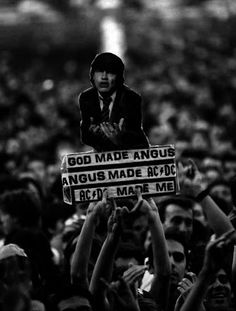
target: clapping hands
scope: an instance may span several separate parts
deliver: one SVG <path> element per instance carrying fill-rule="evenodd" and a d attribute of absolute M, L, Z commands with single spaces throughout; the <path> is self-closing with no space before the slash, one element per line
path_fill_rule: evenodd
<path fill-rule="evenodd" d="M 99 124 L 95 124 L 94 121 L 94 120 L 91 116 L 90 120 L 90 124 L 89 131 L 95 136 L 102 137 L 107 139 L 111 141 L 113 144 L 118 145 L 119 145 L 119 136 L 125 129 L 124 118 L 121 118 L 119 122 L 120 123 L 117 123 L 103 122 Z"/>

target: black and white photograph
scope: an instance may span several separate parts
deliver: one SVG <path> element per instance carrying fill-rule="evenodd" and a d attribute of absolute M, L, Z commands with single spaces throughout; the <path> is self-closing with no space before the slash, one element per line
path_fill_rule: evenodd
<path fill-rule="evenodd" d="M 0 311 L 236 311 L 236 17 L 236 0 L 0 0 Z"/>

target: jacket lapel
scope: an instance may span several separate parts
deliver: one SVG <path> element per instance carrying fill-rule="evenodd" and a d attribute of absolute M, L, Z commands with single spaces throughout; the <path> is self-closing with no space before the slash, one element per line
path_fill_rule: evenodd
<path fill-rule="evenodd" d="M 119 123 L 122 113 L 121 113 L 123 109 L 122 110 L 122 105 L 124 101 L 124 93 L 122 89 L 118 90 L 117 91 L 117 92 L 114 103 L 112 109 L 111 113 L 110 122 Z"/>
<path fill-rule="evenodd" d="M 94 89 L 92 95 L 91 93 L 92 97 L 90 101 L 91 116 L 92 115 L 94 119 L 94 120 L 96 123 L 100 123 L 101 121 L 101 111 L 99 99 L 98 94 L 96 90 L 97 89 Z"/>

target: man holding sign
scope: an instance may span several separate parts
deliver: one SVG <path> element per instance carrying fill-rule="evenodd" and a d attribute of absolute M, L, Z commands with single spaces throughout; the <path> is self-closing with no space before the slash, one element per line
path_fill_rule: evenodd
<path fill-rule="evenodd" d="M 149 147 L 148 139 L 144 133 L 142 127 L 141 96 L 129 88 L 124 83 L 124 65 L 121 59 L 117 56 L 111 53 L 102 53 L 97 55 L 91 63 L 90 72 L 90 79 L 92 87 L 81 93 L 79 97 L 79 104 L 81 116 L 81 138 L 82 142 L 92 147 L 97 151 L 123 150 Z"/>

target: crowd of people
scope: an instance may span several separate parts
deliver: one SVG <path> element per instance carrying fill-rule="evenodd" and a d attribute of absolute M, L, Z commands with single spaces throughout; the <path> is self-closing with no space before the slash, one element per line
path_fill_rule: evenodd
<path fill-rule="evenodd" d="M 59 69 L 46 61 L 32 58 L 18 69 L 10 52 L 0 54 L 0 148 L 1 164 L 0 187 L 0 233 L 1 237 L 0 258 L 0 309 L 6 311 L 15 310 L 64 310 L 113 310 L 142 311 L 151 310 L 184 311 L 205 310 L 230 311 L 236 308 L 236 232 L 236 206 L 235 111 L 235 67 L 233 42 L 227 43 L 220 30 L 204 23 L 205 38 L 201 40 L 202 27 L 194 29 L 181 29 L 181 40 L 176 33 L 170 37 L 163 31 L 159 38 L 158 55 L 151 54 L 144 65 L 138 54 L 128 49 L 130 60 L 126 81 L 143 96 L 143 129 L 141 122 L 141 97 L 123 84 L 124 70 L 121 63 L 113 67 L 108 59 L 104 69 L 96 57 L 92 64 L 90 74 L 91 89 L 82 93 L 78 102 L 78 94 L 88 87 L 88 70 L 74 60 L 66 60 Z M 106 190 L 101 201 L 66 205 L 63 201 L 60 168 L 62 157 L 67 153 L 91 150 L 91 141 L 99 151 L 127 148 L 132 144 L 137 148 L 147 147 L 145 138 L 144 144 L 139 144 L 144 131 L 151 145 L 175 144 L 180 193 L 162 197 L 146 197 L 138 191 L 133 199 L 111 198 Z M 112 97 L 114 89 L 104 96 L 105 91 L 116 79 L 117 69 L 121 84 L 121 113 L 111 123 L 112 111 L 118 101 L 119 89 L 111 100 L 113 106 L 106 113 L 107 121 L 103 121 L 99 114 L 90 115 L 84 106 L 92 100 L 102 112 L 105 105 L 104 97 Z M 80 119 L 85 122 L 81 126 L 84 142 L 90 134 L 95 137 L 85 145 L 80 142 Z M 134 110 L 125 96 L 131 96 L 136 105 Z M 139 113 L 138 122 L 132 124 L 134 115 Z M 141 61 L 140 67 L 134 66 L 136 58 Z M 94 87 L 100 87 L 99 94 L 94 95 Z M 126 118 L 120 127 L 120 116 Z M 98 140 L 104 142 L 103 146 L 99 145 Z M 151 29 L 147 35 L 154 35 Z"/>
<path fill-rule="evenodd" d="M 90 203 L 77 203 L 72 206 L 64 206 L 61 198 L 52 192 L 46 195 L 43 191 L 42 185 L 30 175 L 5 179 L 1 187 L 0 206 L 1 231 L 0 264 L 0 284 L 1 288 L 0 299 L 1 310 L 128 310 L 132 311 L 165 310 L 205 310 L 216 311 L 235 310 L 235 245 L 236 241 L 235 222 L 235 195 L 236 179 L 232 180 L 230 188 L 220 192 L 222 196 L 211 193 L 212 189 L 206 188 L 205 177 L 192 160 L 187 163 L 178 162 L 178 174 L 181 192 L 176 195 L 161 197 L 144 197 L 138 190 L 134 199 L 120 199 L 109 197 L 109 191 L 104 191 L 102 200 Z"/>

